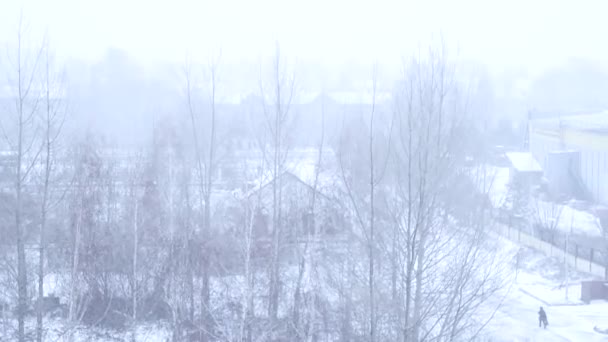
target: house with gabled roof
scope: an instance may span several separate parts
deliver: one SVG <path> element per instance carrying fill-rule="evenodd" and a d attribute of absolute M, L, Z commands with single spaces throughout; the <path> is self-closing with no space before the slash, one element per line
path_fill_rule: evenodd
<path fill-rule="evenodd" d="M 291 172 L 285 171 L 275 179 L 268 179 L 255 188 L 246 195 L 251 203 L 255 203 L 257 215 L 255 231 L 261 236 L 269 236 L 273 230 L 273 209 L 274 197 L 273 186 L 276 185 L 278 200 L 280 204 L 280 217 L 282 237 L 290 242 L 302 241 L 306 238 L 314 235 L 319 238 L 338 235 L 345 229 L 344 211 L 337 200 L 314 185 L 303 180 Z"/>

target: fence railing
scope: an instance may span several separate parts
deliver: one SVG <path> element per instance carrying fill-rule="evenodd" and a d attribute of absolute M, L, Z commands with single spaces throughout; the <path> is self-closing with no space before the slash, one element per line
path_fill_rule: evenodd
<path fill-rule="evenodd" d="M 513 241 L 525 246 L 542 252 L 548 256 L 555 257 L 566 262 L 570 266 L 578 271 L 591 274 L 604 279 L 608 279 L 605 267 L 599 264 L 581 257 L 577 255 L 573 255 L 558 247 L 550 243 L 543 241 L 516 228 L 512 228 L 502 224 L 497 224 L 495 228 L 496 233 Z"/>

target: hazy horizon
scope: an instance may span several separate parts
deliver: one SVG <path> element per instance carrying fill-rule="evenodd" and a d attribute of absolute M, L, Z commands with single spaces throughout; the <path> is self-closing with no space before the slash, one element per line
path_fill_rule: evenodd
<path fill-rule="evenodd" d="M 398 66 L 401 58 L 411 55 L 420 46 L 424 48 L 432 41 L 444 40 L 452 56 L 482 64 L 495 75 L 511 70 L 521 70 L 534 75 L 573 59 L 590 59 L 608 70 L 608 48 L 599 43 L 608 31 L 602 24 L 602 10 L 608 7 L 598 0 L 576 2 L 540 0 L 531 3 L 521 0 L 500 3 L 476 0 L 454 1 L 439 0 L 433 1 L 316 1 L 301 2 L 266 0 L 253 2 L 243 1 L 204 1 L 182 0 L 169 3 L 161 1 L 107 1 L 101 2 L 24 0 L 0 4 L 0 42 L 5 44 L 15 40 L 17 24 L 21 11 L 26 22 L 30 23 L 32 34 L 40 36 L 47 30 L 57 56 L 64 60 L 74 58 L 90 62 L 99 61 L 110 48 L 123 49 L 141 65 L 163 63 L 183 63 L 187 57 L 201 62 L 220 51 L 227 64 L 242 61 L 255 63 L 272 55 L 277 40 L 286 54 L 307 63 L 319 63 L 331 68 L 346 63 L 369 64 L 375 61 L 394 67 Z"/>

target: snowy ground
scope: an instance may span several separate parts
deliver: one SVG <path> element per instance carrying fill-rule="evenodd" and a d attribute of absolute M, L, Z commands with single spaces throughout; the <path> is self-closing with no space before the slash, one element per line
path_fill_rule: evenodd
<path fill-rule="evenodd" d="M 548 219 L 552 213 L 556 218 L 556 228 L 563 233 L 571 233 L 589 236 L 602 236 L 602 230 L 599 218 L 589 212 L 576 209 L 569 205 L 551 203 L 546 201 L 538 200 L 535 203 L 534 208 L 537 212 L 538 217 Z"/>
<path fill-rule="evenodd" d="M 547 256 L 529 249 L 519 249 L 520 260 L 518 268 L 512 260 L 503 260 L 513 265 L 513 276 L 517 269 L 517 277 L 504 298 L 500 296 L 494 298 L 487 312 L 482 313 L 484 321 L 493 317 L 479 337 L 483 341 L 608 341 L 608 336 L 594 331 L 594 327 L 608 328 L 608 302 L 598 301 L 588 305 L 580 303 L 580 281 L 592 278 L 586 274 L 566 271 L 561 261 Z M 110 333 L 101 329 L 85 329 L 81 327 L 75 331 L 75 341 L 128 341 L 131 337 L 129 331 Z M 138 327 L 137 341 L 164 342 L 169 336 L 167 327 L 149 325 Z M 66 330 L 61 322 L 51 320 L 48 335 L 50 341 L 62 341 Z M 540 306 L 545 307 L 550 325 L 546 331 L 538 327 L 537 312 Z M 518 248 L 514 243 L 500 238 L 500 251 Z M 570 284 L 568 300 L 565 300 L 565 284 L 566 274 Z M 494 313 L 495 308 L 501 301 L 502 303 Z M 33 317 L 30 324 L 34 324 Z"/>
<path fill-rule="evenodd" d="M 587 305 L 580 302 L 581 280 L 591 280 L 591 276 L 566 270 L 562 261 L 547 257 L 538 252 L 523 248 L 520 251 L 519 265 L 513 270 L 518 273 L 516 279 L 505 298 L 494 298 L 495 307 L 502 302 L 497 311 L 489 310 L 486 316 L 494 316 L 481 335 L 483 340 L 490 341 L 608 341 L 608 336 L 595 331 L 593 327 L 608 328 L 608 301 L 597 301 Z M 571 232 L 588 236 L 599 236 L 601 231 L 598 218 L 586 211 L 579 210 L 570 205 L 554 204 L 537 200 L 536 210 L 555 211 L 560 212 L 560 220 L 556 228 L 565 233 Z M 509 168 L 482 165 L 471 171 L 471 177 L 482 193 L 487 193 L 494 207 L 498 208 L 505 204 L 509 189 Z M 538 311 L 541 306 L 547 311 L 549 325 L 546 331 L 538 327 Z M 514 246 L 513 242 L 501 239 L 507 249 Z"/>
<path fill-rule="evenodd" d="M 598 301 L 588 305 L 580 303 L 580 281 L 592 278 L 586 274 L 566 271 L 562 262 L 554 258 L 549 258 L 538 252 L 528 249 L 519 249 L 520 261 L 517 267 L 513 260 L 505 259 L 503 261 L 512 265 L 513 277 L 517 270 L 517 276 L 505 297 L 497 296 L 491 302 L 487 312 L 481 313 L 484 321 L 491 317 L 490 322 L 479 336 L 481 341 L 608 341 L 608 336 L 594 331 L 594 327 L 608 328 L 608 302 Z M 131 336 L 129 331 L 111 333 L 102 329 L 86 329 L 80 326 L 75 332 L 75 341 L 129 341 Z M 164 342 L 169 336 L 168 328 L 156 325 L 148 325 L 138 327 L 137 341 Z M 62 341 L 66 330 L 61 321 L 50 320 L 48 336 L 50 341 Z M 546 331 L 538 327 L 537 312 L 541 305 L 546 309 L 550 325 Z M 500 238 L 498 250 L 503 251 L 519 248 L 513 242 Z M 565 297 L 565 284 L 566 275 L 570 285 L 567 301 Z M 28 324 L 34 325 L 33 317 Z M 502 303 L 494 313 L 496 306 Z"/>
<path fill-rule="evenodd" d="M 489 197 L 492 204 L 495 208 L 499 208 L 505 203 L 509 189 L 508 187 L 509 183 L 509 168 L 492 166 L 493 165 L 480 165 L 470 170 L 470 176 L 472 180 L 477 187 L 479 192 L 483 194 L 488 194 Z"/>
<path fill-rule="evenodd" d="M 526 249 L 522 249 L 519 269 L 516 280 L 503 302 L 482 334 L 483 338 L 488 341 L 608 341 L 608 335 L 604 335 L 594 331 L 594 327 L 608 327 L 608 301 L 597 301 L 587 305 L 580 302 L 580 281 L 592 278 L 586 274 L 571 272 L 567 273 L 560 261 L 553 258 L 549 258 L 537 252 Z M 549 324 L 547 331 L 538 327 L 538 311 L 540 306 L 544 307 L 547 313 Z M 567 301 L 565 284 L 566 274 L 569 286 Z M 503 241 L 506 247 L 513 244 L 508 241 Z"/>
<path fill-rule="evenodd" d="M 561 306 L 547 306 L 542 302 L 520 291 L 512 291 L 504 305 L 496 313 L 492 321 L 488 326 L 485 332 L 486 340 L 495 341 L 608 341 L 608 335 L 604 335 L 594 331 L 594 326 L 608 326 L 608 316 L 606 312 L 608 308 L 608 302 L 593 303 L 589 305 Z M 549 325 L 547 330 L 538 327 L 538 319 L 537 312 L 540 306 L 544 307 L 548 316 Z"/>
<path fill-rule="evenodd" d="M 573 203 L 562 204 L 547 202 L 536 198 L 532 204 L 532 209 L 537 211 L 537 216 L 546 220 L 552 215 L 556 216 L 557 222 L 556 228 L 563 233 L 571 233 L 588 236 L 601 236 L 602 232 L 601 225 L 598 217 L 587 211 L 574 208 Z M 489 165 L 481 165 L 470 169 L 470 177 L 477 187 L 479 192 L 483 194 L 487 194 L 494 208 L 499 208 L 505 205 L 509 191 L 509 168 Z"/>
<path fill-rule="evenodd" d="M 137 342 L 163 342 L 170 341 L 171 336 L 169 328 L 161 324 L 143 324 L 137 327 L 137 330 L 134 335 L 132 330 L 116 331 L 112 331 L 105 329 L 79 326 L 71 329 L 67 326 L 64 321 L 55 319 L 47 319 L 45 322 L 46 330 L 44 336 L 44 341 L 57 342 L 112 342 L 133 341 L 133 336 Z M 14 334 L 14 330 L 13 319 L 6 323 L 3 318 L 0 322 L 0 341 L 12 341 L 12 339 L 3 339 L 3 336 Z M 26 321 L 27 330 L 34 331 L 35 323 L 35 319 L 31 318 Z M 73 336 L 73 340 L 69 339 Z"/>

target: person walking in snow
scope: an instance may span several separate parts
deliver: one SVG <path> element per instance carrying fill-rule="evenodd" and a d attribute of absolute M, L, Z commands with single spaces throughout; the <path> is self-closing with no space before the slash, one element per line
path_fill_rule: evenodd
<path fill-rule="evenodd" d="M 539 326 L 540 328 L 543 324 L 545 329 L 547 328 L 548 322 L 546 313 L 543 308 L 544 307 L 540 307 L 540 309 L 538 313 L 539 317 Z"/>

